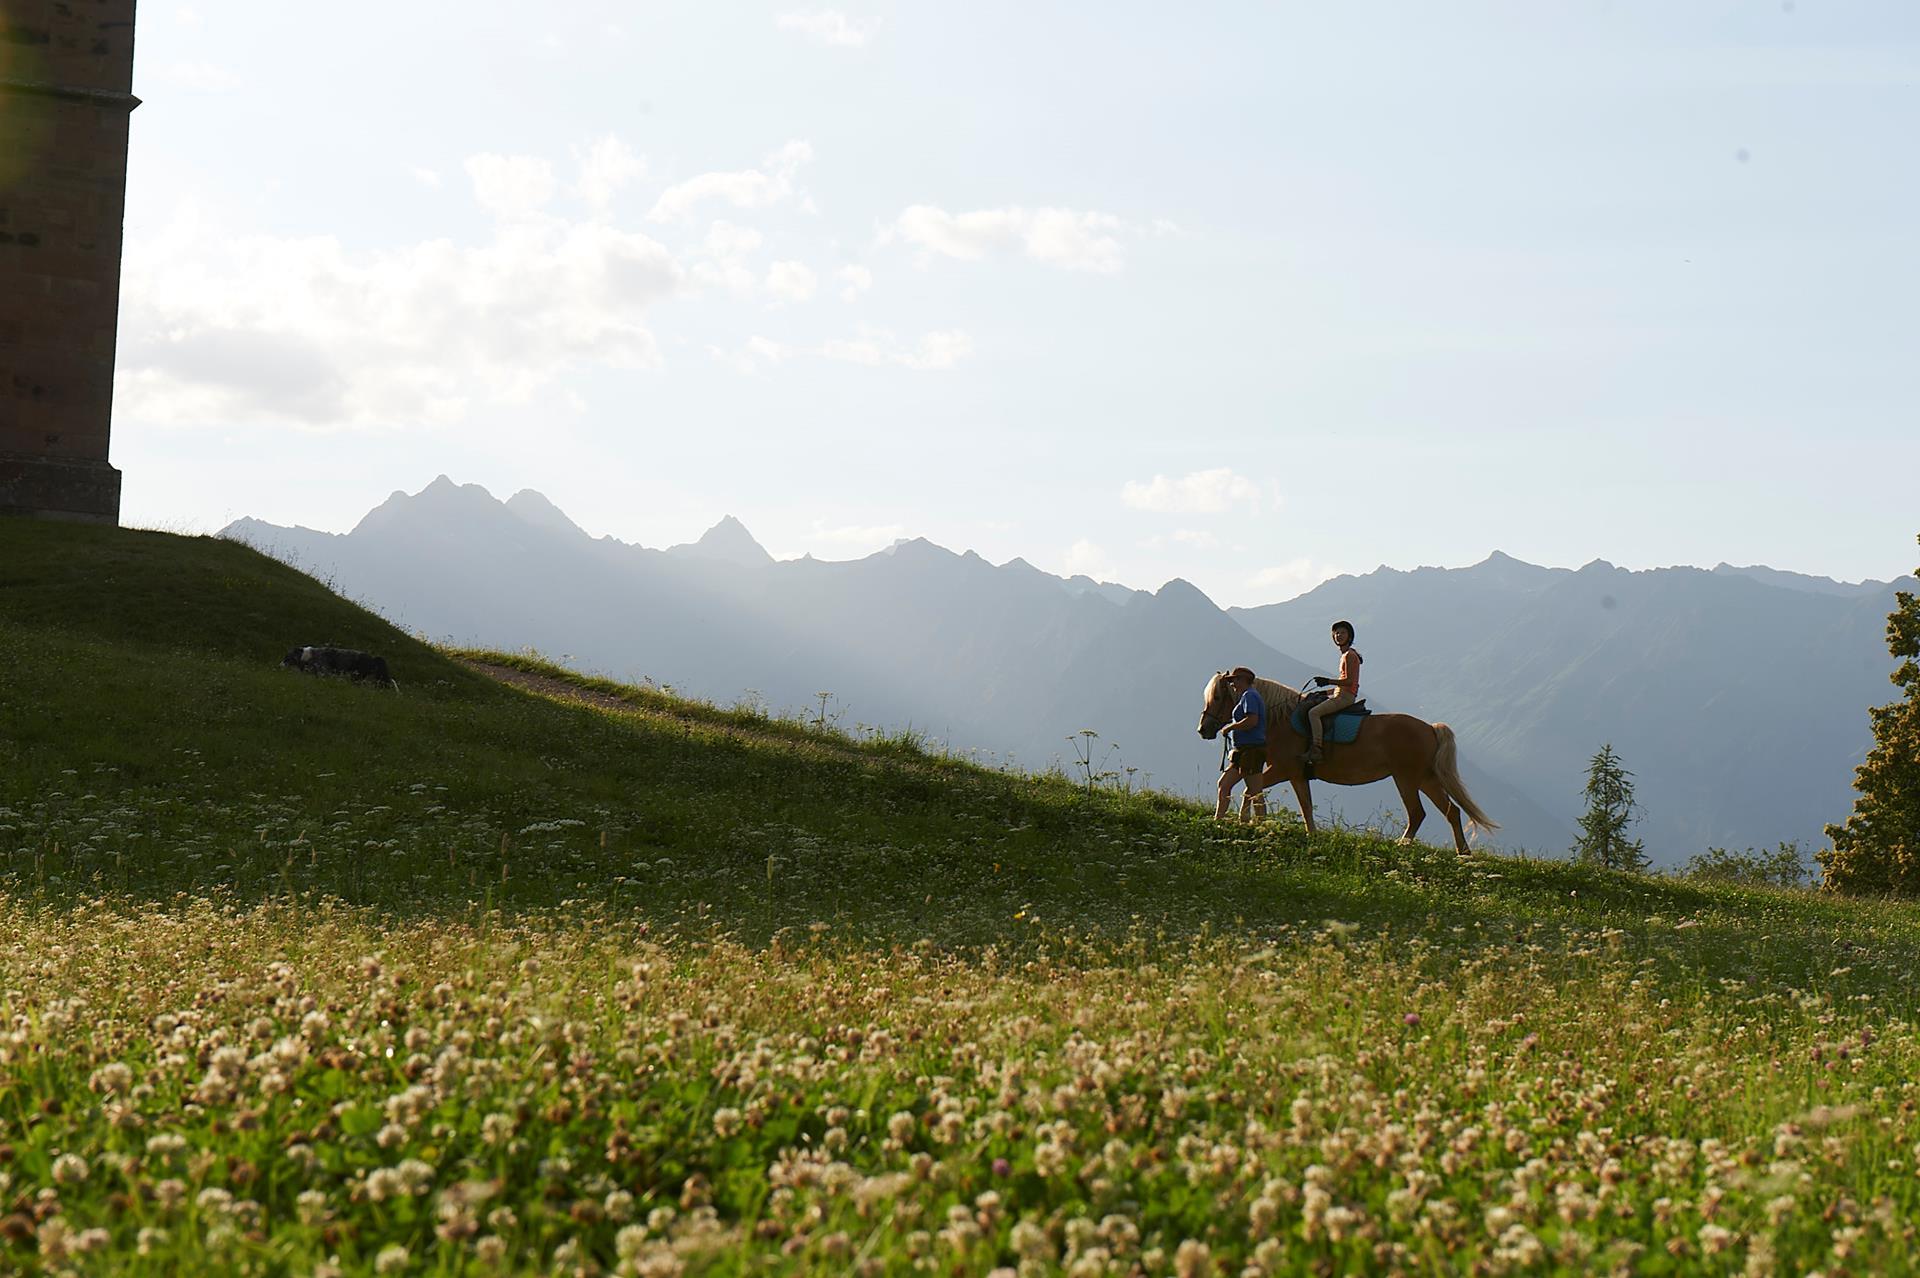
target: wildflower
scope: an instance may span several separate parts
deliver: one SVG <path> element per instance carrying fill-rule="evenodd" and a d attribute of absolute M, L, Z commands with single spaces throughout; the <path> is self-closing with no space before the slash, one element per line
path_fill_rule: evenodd
<path fill-rule="evenodd" d="M 1409 1027 L 1414 1027 L 1420 1025 L 1421 1017 L 1417 1012 L 1406 1012 L 1403 1017 L 1403 1024 Z"/>
<path fill-rule="evenodd" d="M 84 1182 L 90 1174 L 90 1167 L 86 1159 L 76 1154 L 68 1153 L 59 1156 L 53 1163 L 52 1174 L 56 1184 L 74 1185 Z"/>
<path fill-rule="evenodd" d="M 169 1240 L 168 1230 L 154 1227 L 144 1227 L 139 1230 L 136 1240 L 136 1253 L 142 1256 L 150 1255 Z"/>
<path fill-rule="evenodd" d="M 398 1244 L 391 1244 L 381 1249 L 376 1257 L 374 1267 L 376 1274 L 384 1275 L 403 1272 L 410 1264 L 410 1254 L 407 1248 Z"/>
<path fill-rule="evenodd" d="M 893 1114 L 887 1121 L 888 1136 L 893 1140 L 902 1144 L 911 1138 L 916 1125 L 914 1117 L 903 1110 Z"/>
<path fill-rule="evenodd" d="M 89 1084 L 93 1091 L 109 1094 L 125 1093 L 132 1084 L 132 1072 L 129 1066 L 120 1062 L 112 1062 L 94 1071 L 90 1077 Z"/>
<path fill-rule="evenodd" d="M 1697 1233 L 1697 1237 L 1705 1254 L 1718 1254 L 1730 1249 L 1739 1236 L 1735 1232 L 1718 1225 L 1709 1223 L 1703 1225 Z"/>
<path fill-rule="evenodd" d="M 743 1115 L 737 1108 L 723 1107 L 715 1111 L 712 1121 L 715 1132 L 723 1139 L 729 1139 L 740 1131 L 743 1125 Z"/>
<path fill-rule="evenodd" d="M 37 1229 L 39 1251 L 47 1261 L 55 1263 L 63 1260 L 78 1250 L 71 1228 L 62 1216 L 55 1215 L 42 1222 Z"/>
<path fill-rule="evenodd" d="M 296 1210 L 298 1217 L 303 1224 L 313 1225 L 323 1222 L 330 1214 L 327 1205 L 327 1196 L 323 1191 L 310 1189 L 301 1192 L 296 1199 Z"/>
<path fill-rule="evenodd" d="M 1005 1177 L 1011 1174 L 1011 1163 L 1004 1157 L 996 1157 L 991 1164 L 991 1169 L 994 1176 L 999 1177 Z"/>
<path fill-rule="evenodd" d="M 395 1170 L 404 1189 L 411 1194 L 418 1195 L 426 1192 L 434 1177 L 434 1167 L 420 1159 L 406 1159 Z"/>
<path fill-rule="evenodd" d="M 1175 1253 L 1175 1272 L 1178 1278 L 1208 1278 L 1212 1269 L 1211 1250 L 1206 1243 L 1193 1239 L 1187 1239 L 1180 1244 Z"/>
<path fill-rule="evenodd" d="M 649 1232 L 645 1225 L 633 1224 L 619 1230 L 615 1237 L 615 1251 L 622 1260 L 630 1260 L 639 1253 L 644 1244 Z"/>

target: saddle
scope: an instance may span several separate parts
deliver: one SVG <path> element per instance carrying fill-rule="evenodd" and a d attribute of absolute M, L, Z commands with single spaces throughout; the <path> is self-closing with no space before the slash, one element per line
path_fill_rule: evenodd
<path fill-rule="evenodd" d="M 1336 713 L 1324 723 L 1326 742 L 1333 744 L 1346 744 L 1356 739 L 1363 719 L 1372 713 L 1362 698 Z M 1312 707 L 1324 701 L 1333 694 L 1323 691 L 1308 694 L 1299 704 L 1290 718 L 1294 730 L 1304 737 L 1311 736 L 1306 714 Z"/>

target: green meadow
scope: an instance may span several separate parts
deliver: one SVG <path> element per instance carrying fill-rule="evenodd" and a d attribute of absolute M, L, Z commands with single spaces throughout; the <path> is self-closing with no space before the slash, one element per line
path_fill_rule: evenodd
<path fill-rule="evenodd" d="M 759 1274 L 1897 1273 L 1911 1269 L 1920 1201 L 1920 911 L 1906 904 L 1724 886 L 1409 846 L 1355 831 L 1307 838 L 1296 824 L 1217 825 L 1190 803 L 984 769 L 905 736 L 854 735 L 576 676 L 527 655 L 459 653 L 428 645 L 249 548 L 213 539 L 0 520 L 0 1274 Z M 289 646 L 324 643 L 382 652 L 401 686 L 392 692 L 280 670 Z M 570 685 L 600 704 L 530 694 L 474 671 L 480 658 Z"/>

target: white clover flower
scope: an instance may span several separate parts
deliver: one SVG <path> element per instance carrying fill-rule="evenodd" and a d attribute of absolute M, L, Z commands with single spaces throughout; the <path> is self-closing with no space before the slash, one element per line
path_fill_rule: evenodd
<path fill-rule="evenodd" d="M 1174 1261 L 1177 1278 L 1211 1278 L 1213 1267 L 1210 1247 L 1204 1242 L 1194 1239 L 1187 1239 L 1180 1244 L 1176 1251 Z"/>
<path fill-rule="evenodd" d="M 616 1253 L 622 1261 L 629 1261 L 639 1254 L 649 1234 L 648 1228 L 644 1225 L 633 1224 L 620 1229 L 615 1236 L 615 1245 Z"/>
<path fill-rule="evenodd" d="M 327 1205 L 328 1199 L 325 1193 L 316 1189 L 309 1189 L 301 1192 L 296 1199 L 296 1211 L 298 1218 L 303 1224 L 312 1225 L 320 1223 L 327 1219 L 330 1214 Z"/>
<path fill-rule="evenodd" d="M 130 1088 L 133 1076 L 131 1068 L 122 1062 L 111 1062 L 94 1071 L 89 1080 L 90 1088 L 97 1092 L 112 1094 L 123 1093 Z"/>
<path fill-rule="evenodd" d="M 739 1108 L 723 1107 L 714 1112 L 712 1123 L 715 1132 L 723 1139 L 729 1139 L 741 1130 L 743 1123 L 743 1116 Z"/>
<path fill-rule="evenodd" d="M 395 1170 L 407 1192 L 416 1195 L 425 1193 L 430 1186 L 435 1176 L 435 1169 L 431 1164 L 419 1159 L 406 1159 L 399 1164 Z"/>
<path fill-rule="evenodd" d="M 52 1169 L 53 1180 L 60 1184 L 74 1185 L 86 1181 L 90 1174 L 90 1165 L 86 1159 L 76 1154 L 66 1153 L 55 1159 Z"/>
<path fill-rule="evenodd" d="M 376 1257 L 374 1265 L 375 1274 L 383 1275 L 401 1273 L 410 1265 L 410 1253 L 406 1247 L 395 1243 L 382 1248 Z"/>

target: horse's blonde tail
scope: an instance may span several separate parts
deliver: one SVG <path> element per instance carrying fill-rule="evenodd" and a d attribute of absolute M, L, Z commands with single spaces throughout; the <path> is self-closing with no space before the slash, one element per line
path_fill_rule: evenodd
<path fill-rule="evenodd" d="M 1498 825 L 1479 808 L 1466 789 L 1458 772 L 1456 739 L 1453 730 L 1444 723 L 1434 723 L 1433 727 L 1438 743 L 1432 766 L 1434 772 L 1446 794 L 1457 803 L 1473 825 L 1478 829 L 1489 832 L 1499 829 Z"/>

